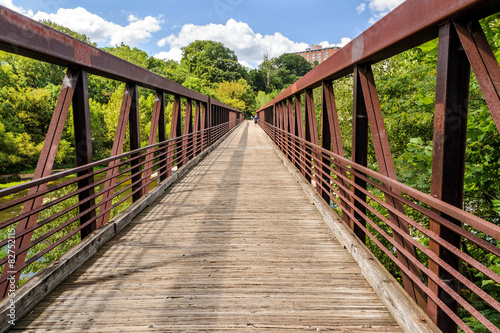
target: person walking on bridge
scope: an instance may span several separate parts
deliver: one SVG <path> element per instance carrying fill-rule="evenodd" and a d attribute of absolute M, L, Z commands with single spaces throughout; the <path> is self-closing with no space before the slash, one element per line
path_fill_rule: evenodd
<path fill-rule="evenodd" d="M 257 125 L 258 117 L 255 113 L 254 120 L 255 127 Z"/>

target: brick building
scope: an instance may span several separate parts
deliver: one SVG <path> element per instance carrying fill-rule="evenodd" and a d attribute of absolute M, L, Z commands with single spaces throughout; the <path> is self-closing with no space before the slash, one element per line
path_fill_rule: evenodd
<path fill-rule="evenodd" d="M 294 53 L 304 57 L 308 62 L 312 64 L 314 61 L 318 61 L 318 63 L 320 63 L 335 53 L 341 48 L 337 47 L 328 47 L 324 48 L 320 45 L 311 45 L 311 47 L 306 49 L 305 51 L 297 52 Z"/>

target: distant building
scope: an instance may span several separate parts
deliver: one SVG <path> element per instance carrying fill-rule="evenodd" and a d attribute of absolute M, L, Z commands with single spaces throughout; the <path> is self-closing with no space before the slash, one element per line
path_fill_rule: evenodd
<path fill-rule="evenodd" d="M 314 61 L 318 61 L 318 64 L 322 62 L 332 55 L 336 53 L 340 48 L 338 47 L 328 47 L 324 48 L 320 45 L 311 45 L 311 47 L 306 49 L 305 51 L 297 52 L 294 53 L 297 54 L 305 58 L 308 62 L 312 64 Z"/>

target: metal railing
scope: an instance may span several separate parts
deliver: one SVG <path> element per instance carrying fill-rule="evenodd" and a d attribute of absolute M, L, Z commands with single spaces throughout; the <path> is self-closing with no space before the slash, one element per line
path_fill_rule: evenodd
<path fill-rule="evenodd" d="M 0 49 L 6 51 L 68 67 L 32 181 L 0 191 L 0 213 L 7 212 L 10 216 L 0 222 L 0 247 L 3 251 L 0 260 L 3 270 L 0 280 L 0 296 L 4 298 L 16 289 L 21 274 L 28 278 L 53 261 L 101 226 L 108 223 L 112 217 L 127 206 L 139 200 L 155 185 L 167 179 L 172 173 L 212 145 L 244 120 L 241 111 L 121 59 L 0 6 Z M 93 154 L 87 73 L 125 82 L 125 88 L 110 158 L 93 162 Z M 72 105 L 75 137 L 76 168 L 51 175 L 52 168 L 70 107 Z M 155 98 L 147 147 L 141 147 L 138 86 L 153 90 Z M 170 139 L 166 138 L 166 95 L 173 96 L 173 110 L 171 116 Z M 123 152 L 128 125 L 130 152 Z"/>
<path fill-rule="evenodd" d="M 361 240 L 396 268 L 405 290 L 444 332 L 456 332 L 458 327 L 466 332 L 473 332 L 458 315 L 459 310 L 467 312 L 492 332 L 500 331 L 489 319 L 500 314 L 500 304 L 498 299 L 482 290 L 470 274 L 464 274 L 464 268 L 476 274 L 481 274 L 492 283 L 500 285 L 500 275 L 488 267 L 486 257 L 491 259 L 500 258 L 500 227 L 462 210 L 465 161 L 467 103 L 470 69 L 474 72 L 497 127 L 500 131 L 500 68 L 478 20 L 500 11 L 500 2 L 484 0 L 445 0 L 433 1 L 407 0 L 401 5 L 280 94 L 272 101 L 257 111 L 260 125 L 284 154 L 316 188 L 327 203 L 341 215 L 343 220 Z M 371 65 L 437 37 L 439 41 L 436 84 L 436 103 L 434 123 L 434 148 L 431 194 L 426 194 L 401 183 L 397 179 Z M 335 80 L 353 74 L 352 160 L 345 159 L 334 93 Z M 367 168 L 369 130 L 372 136 L 378 171 Z M 322 97 L 320 133 L 317 125 L 313 89 L 321 88 Z M 488 318 L 466 299 L 465 294 L 472 294 L 483 302 L 490 313 Z M 479 250 L 486 258 L 472 258 L 466 248 Z M 457 125 L 457 117 L 463 120 Z"/>

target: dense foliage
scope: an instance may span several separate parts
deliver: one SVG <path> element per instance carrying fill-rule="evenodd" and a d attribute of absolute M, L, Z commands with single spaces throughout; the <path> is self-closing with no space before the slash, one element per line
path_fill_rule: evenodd
<path fill-rule="evenodd" d="M 286 54 L 276 58 L 267 58 L 258 68 L 250 70 L 240 64 L 234 52 L 220 43 L 211 41 L 196 41 L 183 48 L 181 63 L 170 60 L 166 61 L 149 56 L 145 51 L 123 44 L 112 47 L 105 47 L 103 50 L 179 83 L 187 87 L 219 100 L 243 111 L 246 117 L 250 117 L 254 110 L 272 99 L 281 90 L 311 69 L 310 65 L 300 56 L 293 54 Z M 65 69 L 58 66 L 8 53 L 0 52 L 0 169 L 2 174 L 16 173 L 34 169 L 36 164 L 55 105 L 63 78 Z M 109 156 L 112 145 L 124 87 L 123 83 L 89 74 L 89 89 L 91 120 L 93 136 L 94 158 L 98 160 Z M 71 111 L 59 148 L 55 168 L 74 166 L 73 125 Z M 149 121 L 154 101 L 154 91 L 140 88 L 141 142 L 146 145 L 150 125 Z M 42 22 L 87 43 L 92 43 L 88 37 L 48 21 Z M 277 70 L 269 74 L 269 85 L 263 86 L 267 63 Z M 172 107 L 171 103 L 167 107 L 167 111 Z M 167 122 L 171 115 L 167 112 Z M 173 101 L 170 95 L 169 102 Z"/>

